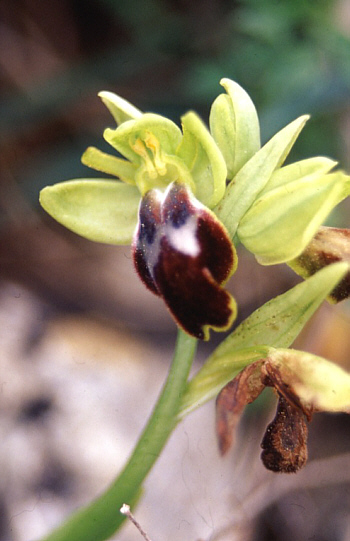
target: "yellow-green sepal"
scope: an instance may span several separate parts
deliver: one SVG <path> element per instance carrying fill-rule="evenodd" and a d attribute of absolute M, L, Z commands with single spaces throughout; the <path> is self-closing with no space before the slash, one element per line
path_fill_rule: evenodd
<path fill-rule="evenodd" d="M 141 117 L 143 113 L 129 102 L 123 98 L 114 93 L 107 91 L 102 91 L 97 94 L 101 99 L 112 115 L 115 120 L 117 125 L 121 124 L 128 120 L 136 119 Z"/>
<path fill-rule="evenodd" d="M 260 148 L 260 130 L 258 116 L 254 104 L 249 96 L 242 87 L 230 79 L 224 78 L 219 82 L 226 90 L 227 94 L 220 94 L 214 101 L 212 105 L 209 119 L 210 131 L 225 160 L 227 168 L 227 177 L 229 181 L 235 176 L 242 167 Z"/>
<path fill-rule="evenodd" d="M 179 158 L 185 163 L 192 176 L 195 187 L 194 193 L 197 199 L 210 208 L 213 208 L 222 198 L 225 192 L 227 172 L 225 161 L 213 138 L 210 134 L 206 127 L 196 113 L 191 111 L 182 117 L 183 137 L 180 145 L 176 153 Z"/>
<path fill-rule="evenodd" d="M 237 233 L 240 240 L 248 250 L 254 254 L 260 264 L 269 265 L 286 262 L 297 257 L 309 243 L 323 222 L 338 203 L 344 184 L 343 173 L 338 172 L 326 175 L 315 173 L 289 182 L 269 191 L 257 199 L 241 220 Z"/>
<path fill-rule="evenodd" d="M 231 237 L 234 238 L 236 234 L 238 226 L 243 217 L 255 201 L 270 179 L 274 171 L 281 166 L 286 158 L 299 134 L 309 117 L 307 114 L 295 120 L 280 131 L 267 143 L 241 168 L 227 188 L 223 198 L 214 210 L 218 217 L 225 225 Z"/>
<path fill-rule="evenodd" d="M 172 121 L 160 115 L 150 113 L 146 113 L 136 120 L 130 120 L 125 122 L 115 129 L 107 128 L 104 132 L 104 137 L 106 141 L 125 157 L 135 164 L 141 165 L 146 156 L 142 154 L 143 151 L 140 145 L 141 142 L 148 153 L 152 152 L 155 142 L 159 148 L 153 151 L 154 154 L 159 151 L 162 155 L 167 154 L 175 155 L 175 152 L 181 141 L 182 135 L 180 128 Z"/>
<path fill-rule="evenodd" d="M 111 180 L 95 179 L 80 179 L 60 183 L 46 187 L 40 192 L 40 202 L 43 208 L 56 220 L 70 230 L 90 240 L 107 244 L 126 245 L 131 243 L 137 223 L 140 198 L 139 190 L 134 186 Z"/>
<path fill-rule="evenodd" d="M 284 384 L 296 395 L 301 402 L 316 411 L 343 412 L 350 413 L 350 374 L 337 365 L 321 357 L 302 351 L 290 349 L 271 349 L 268 356 L 268 360 L 274 367 L 278 369 Z"/>

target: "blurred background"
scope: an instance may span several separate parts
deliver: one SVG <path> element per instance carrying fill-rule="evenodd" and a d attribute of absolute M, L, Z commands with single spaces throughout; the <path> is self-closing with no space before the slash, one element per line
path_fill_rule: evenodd
<path fill-rule="evenodd" d="M 245 88 L 255 103 L 260 117 L 263 142 L 300 114 L 313 114 L 291 154 L 291 160 L 323 154 L 338 160 L 341 168 L 350 170 L 350 0 L 205 0 L 199 3 L 187 0 L 49 0 L 0 0 L 0 472 L 0 541 L 26 541 L 39 538 L 77 506 L 97 495 L 113 478 L 127 456 L 151 408 L 168 367 L 175 338 L 174 325 L 160 301 L 147 292 L 134 276 L 129 248 L 92 244 L 62 228 L 39 208 L 38 193 L 45 185 L 74 178 L 97 176 L 80 163 L 81 154 L 89 144 L 110 151 L 101 134 L 114 121 L 96 95 L 99 90 L 113 90 L 144 111 L 158 112 L 176 121 L 189 109 L 195 109 L 206 122 L 213 99 L 222 91 L 219 82 L 222 77 L 232 78 Z M 317 415 L 310 429 L 310 466 L 292 479 L 265 473 L 258 458 L 260 440 L 272 411 L 267 401 L 247 413 L 239 449 L 223 463 L 218 456 L 213 433 L 213 403 L 180 426 L 147 484 L 146 497 L 138 509 L 144 526 L 155 539 L 184 539 L 307 540 L 328 541 L 350 539 L 350 422 L 347 416 Z M 297 283 L 298 278 L 284 266 L 258 267 L 253 258 L 242 250 L 238 272 L 229 286 L 238 300 L 240 321 L 263 303 Z M 350 368 L 349 301 L 336 308 L 323 307 L 297 342 L 298 347 L 320 354 Z M 349 204 L 345 201 L 334 214 L 329 224 L 350 227 Z M 199 348 L 199 363 L 222 336 Z M 138 535 L 127 526 L 117 538 L 127 541 Z"/>

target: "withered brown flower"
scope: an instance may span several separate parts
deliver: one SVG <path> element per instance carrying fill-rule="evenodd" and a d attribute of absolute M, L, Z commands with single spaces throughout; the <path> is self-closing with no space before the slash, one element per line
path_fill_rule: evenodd
<path fill-rule="evenodd" d="M 307 247 L 295 260 L 288 262 L 288 265 L 296 272 L 304 278 L 306 278 L 314 274 L 324 267 L 339 261 L 345 261 L 350 263 L 350 230 L 338 228 L 322 226 Z M 350 296 L 350 270 L 332 292 L 330 295 L 330 300 L 335 303 L 342 301 Z"/>
<path fill-rule="evenodd" d="M 261 456 L 263 463 L 267 469 L 276 472 L 287 473 L 296 472 L 305 465 L 308 456 L 307 447 L 308 424 L 312 416 L 313 408 L 300 399 L 290 384 L 285 381 L 281 370 L 267 359 L 257 361 L 248 366 L 223 388 L 217 398 L 216 405 L 216 429 L 220 451 L 222 455 L 228 451 L 233 442 L 235 430 L 245 406 L 255 400 L 267 386 L 274 388 L 278 398 L 276 416 L 267 428 L 261 444 L 263 450 Z"/>

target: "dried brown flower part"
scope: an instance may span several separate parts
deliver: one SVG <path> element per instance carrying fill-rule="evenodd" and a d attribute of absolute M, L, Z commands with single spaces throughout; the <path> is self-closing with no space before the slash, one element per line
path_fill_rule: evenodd
<path fill-rule="evenodd" d="M 273 387 L 278 397 L 278 405 L 275 418 L 268 426 L 261 445 L 263 450 L 261 457 L 265 467 L 272 471 L 287 473 L 296 472 L 305 465 L 307 458 L 307 446 L 308 424 L 311 420 L 313 413 L 322 411 L 350 413 L 350 374 L 332 362 L 307 352 L 282 348 L 269 348 L 266 357 L 248 365 L 231 381 L 221 390 L 216 403 L 216 430 L 221 454 L 227 453 L 233 442 L 236 429 L 244 407 L 255 400 L 266 387 Z"/>
<path fill-rule="evenodd" d="M 223 455 L 230 449 L 233 443 L 235 432 L 245 406 L 252 402 L 258 397 L 265 387 L 265 385 L 262 381 L 261 376 L 261 369 L 263 361 L 260 360 L 253 363 L 243 370 L 231 381 L 225 386 L 219 394 L 216 401 L 216 431 L 220 453 Z"/>
<path fill-rule="evenodd" d="M 291 406 L 303 412 L 309 422 L 311 421 L 313 410 L 312 406 L 305 404 L 294 391 L 291 386 L 291 382 L 297 381 L 296 375 L 292 373 L 288 366 L 283 366 L 283 375 L 281 371 L 281 368 L 274 364 L 268 359 L 262 364 L 261 373 L 261 377 L 265 386 L 273 387 L 277 391 L 278 395 L 285 398 Z"/>
<path fill-rule="evenodd" d="M 294 473 L 301 469 L 305 464 L 308 456 L 307 445 L 308 428 L 307 423 L 307 419 L 303 411 L 290 403 L 287 399 L 280 395 L 275 418 L 268 426 L 261 444 L 262 449 L 261 458 L 264 465 L 268 470 L 280 473 Z"/>
<path fill-rule="evenodd" d="M 237 426 L 245 406 L 255 400 L 267 386 L 274 388 L 278 396 L 278 404 L 275 418 L 268 426 L 261 445 L 263 450 L 261 457 L 266 468 L 275 472 L 289 473 L 296 472 L 306 464 L 308 454 L 307 449 L 308 423 L 312 418 L 313 407 L 300 399 L 293 389 L 292 382 L 297 379 L 288 366 L 280 367 L 268 358 L 253 363 L 244 369 L 222 389 L 216 400 L 216 431 L 220 453 L 224 455 L 232 446 Z"/>
<path fill-rule="evenodd" d="M 288 263 L 292 269 L 304 278 L 311 276 L 324 267 L 340 261 L 347 261 L 350 265 L 350 230 L 330 227 L 321 227 L 313 239 L 299 257 Z M 350 270 L 343 279 L 330 294 L 331 301 L 336 303 L 350 297 Z"/>

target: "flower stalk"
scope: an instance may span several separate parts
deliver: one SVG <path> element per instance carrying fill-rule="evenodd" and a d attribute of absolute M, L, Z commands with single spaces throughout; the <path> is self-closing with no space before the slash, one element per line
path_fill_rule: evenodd
<path fill-rule="evenodd" d="M 135 503 L 140 495 L 142 484 L 147 475 L 156 461 L 178 421 L 177 417 L 182 397 L 186 384 L 196 349 L 197 341 L 179 329 L 172 365 L 162 391 L 149 420 L 127 464 L 118 477 L 102 495 L 87 506 L 82 508 L 70 517 L 68 521 L 64 523 L 41 541 L 103 541 L 109 538 L 121 525 L 126 517 L 118 512 L 125 501 Z"/>

